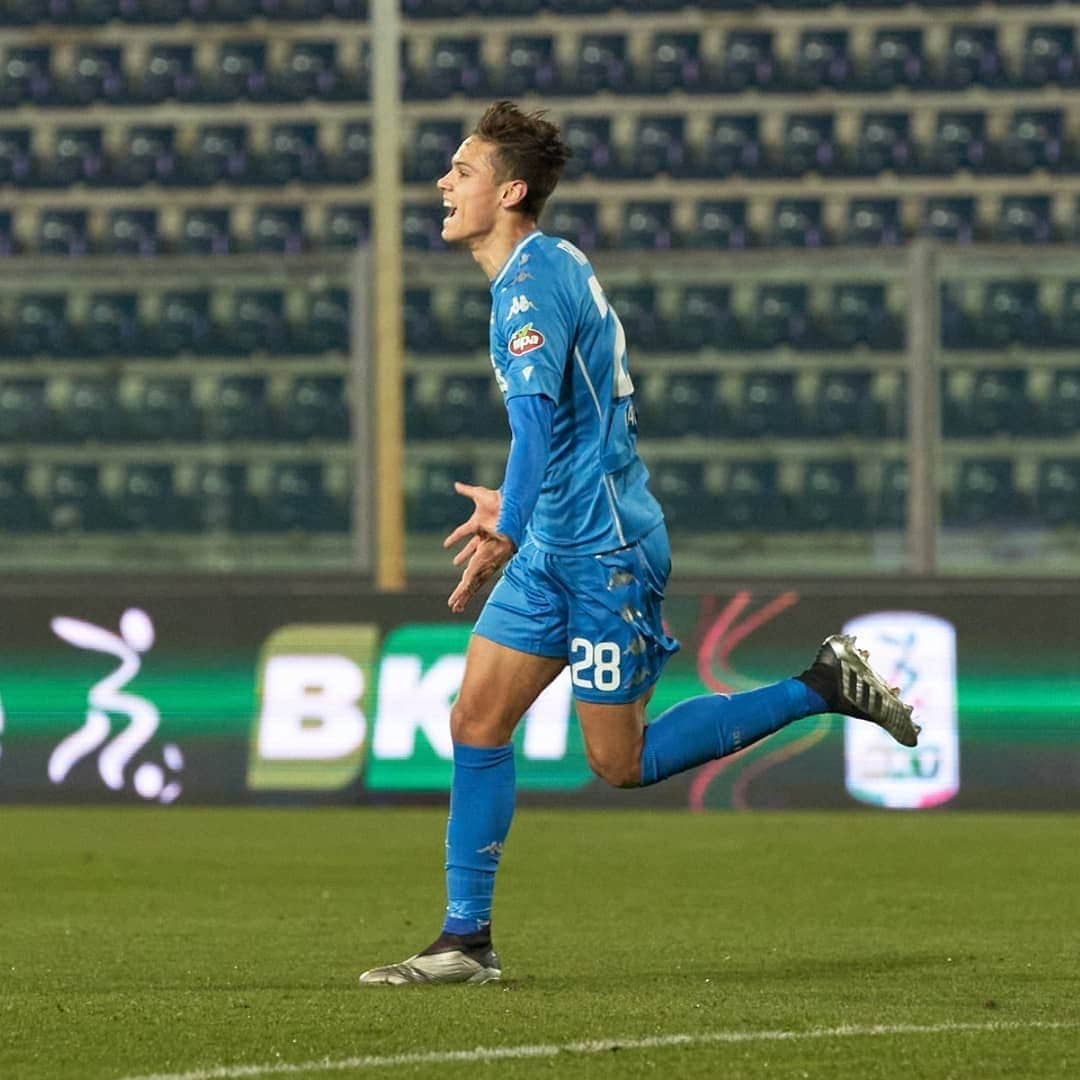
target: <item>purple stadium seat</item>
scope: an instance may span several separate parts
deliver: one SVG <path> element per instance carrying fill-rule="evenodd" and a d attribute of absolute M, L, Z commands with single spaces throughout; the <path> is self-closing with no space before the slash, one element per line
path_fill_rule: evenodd
<path fill-rule="evenodd" d="M 670 202 L 656 200 L 628 202 L 624 208 L 622 226 L 617 246 L 628 249 L 651 250 L 667 250 L 677 245 L 673 224 L 673 208 Z"/>
<path fill-rule="evenodd" d="M 587 34 L 580 40 L 575 68 L 574 87 L 577 93 L 584 96 L 603 91 L 618 93 L 627 93 L 633 90 L 633 80 L 629 63 L 625 36 L 614 34 Z"/>
<path fill-rule="evenodd" d="M 198 207 L 186 209 L 178 241 L 178 249 L 182 254 L 215 255 L 227 254 L 234 251 L 235 247 L 230 228 L 230 209 L 226 207 Z"/>
<path fill-rule="evenodd" d="M 849 202 L 845 235 L 844 239 L 847 244 L 863 246 L 898 245 L 903 239 L 901 226 L 899 204 L 896 199 L 854 199 Z"/>
<path fill-rule="evenodd" d="M 251 243 L 253 250 L 261 252 L 271 252 L 289 255 L 300 253 L 305 247 L 303 228 L 303 212 L 301 206 L 283 206 L 277 205 L 256 207 L 253 219 Z"/>
<path fill-rule="evenodd" d="M 746 202 L 735 200 L 706 200 L 698 203 L 695 209 L 695 220 L 692 233 L 686 238 L 687 246 L 699 248 L 740 249 L 751 246 L 752 238 L 747 222 Z"/>
<path fill-rule="evenodd" d="M 746 175 L 753 175 L 761 171 L 764 164 L 764 153 L 759 134 L 759 118 L 755 115 L 716 116 L 713 122 L 703 153 L 701 165 L 702 176 L 711 177 L 725 177 L 737 172 Z"/>
<path fill-rule="evenodd" d="M 830 242 L 825 230 L 822 202 L 816 199 L 783 199 L 775 201 L 770 239 L 771 244 L 777 247 L 791 247 L 814 248 L 822 246 Z"/>
<path fill-rule="evenodd" d="M 156 43 L 150 46 L 145 68 L 135 81 L 132 90 L 133 98 L 147 104 L 154 104 L 171 99 L 182 101 L 193 101 L 197 99 L 199 89 L 194 66 L 194 46 Z"/>
<path fill-rule="evenodd" d="M 156 209 L 134 208 L 116 208 L 108 211 L 102 249 L 109 254 L 149 256 L 161 253 L 163 246 L 157 230 L 158 213 Z"/>
<path fill-rule="evenodd" d="M 323 241 L 327 247 L 353 249 L 367 241 L 370 235 L 370 209 L 364 204 L 340 204 L 328 207 Z"/>
<path fill-rule="evenodd" d="M 507 43 L 505 58 L 501 70 L 495 80 L 498 92 L 512 98 L 531 93 L 542 94 L 557 94 L 563 91 L 563 81 L 555 56 L 554 39 L 549 36 L 528 36 L 518 35 L 510 38 Z"/>
<path fill-rule="evenodd" d="M 113 183 L 122 186 L 136 187 L 151 183 L 169 183 L 175 181 L 179 174 L 179 163 L 175 148 L 175 128 L 166 126 L 156 127 L 137 126 L 129 129 L 125 134 L 124 144 L 113 166 L 111 179 Z"/>

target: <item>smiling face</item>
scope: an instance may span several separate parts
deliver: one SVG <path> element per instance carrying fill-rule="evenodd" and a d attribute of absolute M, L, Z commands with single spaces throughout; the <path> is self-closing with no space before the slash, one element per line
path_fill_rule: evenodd
<path fill-rule="evenodd" d="M 462 243 L 472 247 L 481 244 L 495 232 L 502 212 L 510 210 L 521 199 L 526 189 L 522 180 L 496 181 L 494 160 L 494 147 L 477 136 L 469 136 L 453 156 L 449 171 L 437 181 L 437 187 L 442 195 L 444 207 L 447 211 L 442 227 L 442 238 L 449 243 Z"/>

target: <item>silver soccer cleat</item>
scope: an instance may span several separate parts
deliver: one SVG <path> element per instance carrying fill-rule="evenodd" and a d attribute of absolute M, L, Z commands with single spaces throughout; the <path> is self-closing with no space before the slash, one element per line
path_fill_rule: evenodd
<path fill-rule="evenodd" d="M 837 674 L 838 686 L 836 698 L 831 704 L 836 712 L 875 723 L 881 727 L 902 745 L 914 748 L 921 729 L 912 719 L 912 706 L 905 704 L 898 695 L 871 667 L 866 656 L 855 647 L 855 638 L 850 635 L 832 635 L 824 641 L 815 659 L 815 664 L 831 669 Z"/>
<path fill-rule="evenodd" d="M 489 947 L 486 951 L 453 949 L 438 952 L 417 954 L 400 963 L 373 968 L 360 974 L 358 982 L 363 986 L 382 985 L 437 984 L 461 983 L 475 985 L 501 980 L 500 960 L 494 950 Z"/>

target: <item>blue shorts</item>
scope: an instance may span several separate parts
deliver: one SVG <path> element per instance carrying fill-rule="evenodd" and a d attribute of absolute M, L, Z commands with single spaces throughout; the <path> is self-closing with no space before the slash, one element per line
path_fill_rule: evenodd
<path fill-rule="evenodd" d="M 680 648 L 677 641 L 664 632 L 661 610 L 664 590 L 670 570 L 670 551 L 666 527 L 661 523 L 637 542 L 610 552 L 592 555 L 559 555 L 542 552 L 528 539 L 506 567 L 478 619 L 473 632 L 499 644 L 534 655 L 566 659 L 570 665 L 574 696 L 584 701 L 617 704 L 636 700 L 658 680 L 669 657 Z"/>

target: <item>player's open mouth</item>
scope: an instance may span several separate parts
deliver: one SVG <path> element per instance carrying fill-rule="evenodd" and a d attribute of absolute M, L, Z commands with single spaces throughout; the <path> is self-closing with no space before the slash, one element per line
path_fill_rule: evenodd
<path fill-rule="evenodd" d="M 455 215 L 458 208 L 447 203 L 443 203 L 444 208 L 447 212 L 444 217 L 443 221 L 444 225 Z"/>

